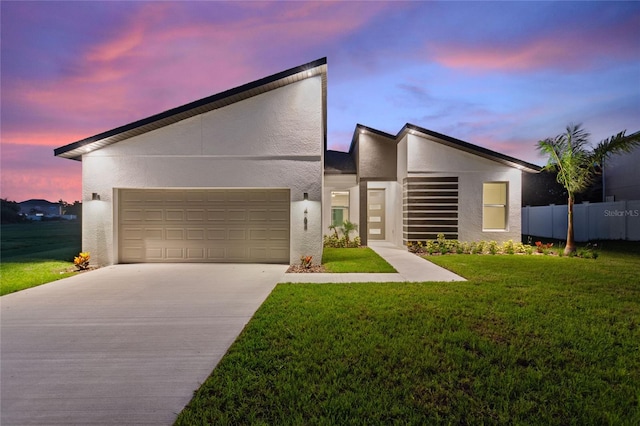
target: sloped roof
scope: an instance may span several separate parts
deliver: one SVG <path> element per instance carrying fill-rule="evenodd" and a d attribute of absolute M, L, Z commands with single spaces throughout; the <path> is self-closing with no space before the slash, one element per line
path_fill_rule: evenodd
<path fill-rule="evenodd" d="M 324 168 L 325 173 L 330 174 L 356 174 L 356 168 L 355 161 L 350 152 L 345 152 L 330 150 L 325 151 Z"/>
<path fill-rule="evenodd" d="M 325 133 L 324 140 L 326 148 L 326 92 L 327 58 L 325 57 L 246 84 L 163 112 L 105 132 L 54 149 L 55 156 L 77 160 L 81 160 L 83 154 L 150 131 L 155 130 L 188 118 L 220 108 L 301 80 L 321 74 L 322 80 L 323 116 Z"/>
<path fill-rule="evenodd" d="M 432 141 L 438 143 L 476 155 L 494 161 L 528 172 L 535 173 L 540 171 L 541 167 L 495 151 L 485 148 L 442 134 L 408 123 L 406 123 L 398 133 L 394 135 L 359 124 L 357 124 L 354 133 L 349 152 L 353 152 L 354 147 L 357 141 L 357 135 L 362 132 L 369 132 L 388 139 L 396 143 L 400 141 L 407 133 L 422 135 Z"/>

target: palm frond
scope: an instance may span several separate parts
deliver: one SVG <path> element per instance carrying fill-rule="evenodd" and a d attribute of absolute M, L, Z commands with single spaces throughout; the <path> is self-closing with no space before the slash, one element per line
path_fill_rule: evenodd
<path fill-rule="evenodd" d="M 613 155 L 630 152 L 636 147 L 640 146 L 640 132 L 625 136 L 625 131 L 623 131 L 599 142 L 593 150 L 591 159 L 594 164 L 602 165 L 605 160 Z"/>

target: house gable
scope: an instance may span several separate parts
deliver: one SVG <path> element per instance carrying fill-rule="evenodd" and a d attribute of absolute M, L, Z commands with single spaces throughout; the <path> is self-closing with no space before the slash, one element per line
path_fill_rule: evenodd
<path fill-rule="evenodd" d="M 322 252 L 321 209 L 324 147 L 326 143 L 326 60 L 322 59 L 202 100 L 55 149 L 56 156 L 82 161 L 83 203 L 83 251 L 89 251 L 97 265 L 134 262 L 263 262 L 296 263 L 303 254 L 320 260 Z"/>
<path fill-rule="evenodd" d="M 82 155 L 104 147 L 181 121 L 217 109 L 227 106 L 286 85 L 312 77 L 319 76 L 322 82 L 322 100 L 324 143 L 326 149 L 326 57 L 261 79 L 166 111 L 69 144 L 54 150 L 55 156 L 77 160 L 82 160 Z"/>

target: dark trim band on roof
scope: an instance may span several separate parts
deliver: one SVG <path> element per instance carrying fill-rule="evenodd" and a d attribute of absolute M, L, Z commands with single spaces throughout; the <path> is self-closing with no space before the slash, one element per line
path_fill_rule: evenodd
<path fill-rule="evenodd" d="M 324 128 L 325 132 L 324 138 L 326 148 L 326 83 L 327 59 L 326 57 L 272 75 L 246 84 L 163 112 L 72 143 L 53 150 L 55 156 L 77 160 L 81 160 L 82 154 L 177 122 L 212 110 L 217 109 L 306 78 L 321 75 L 322 79 Z"/>
<path fill-rule="evenodd" d="M 524 171 L 537 173 L 542 169 L 541 167 L 495 151 L 485 148 L 442 134 L 408 123 L 407 122 L 395 136 L 391 134 L 359 124 L 356 125 L 351 145 L 348 152 L 352 154 L 359 133 L 368 132 L 383 137 L 387 138 L 397 143 L 406 133 L 421 134 L 432 137 L 435 142 L 473 154 L 490 160 L 499 162 Z"/>

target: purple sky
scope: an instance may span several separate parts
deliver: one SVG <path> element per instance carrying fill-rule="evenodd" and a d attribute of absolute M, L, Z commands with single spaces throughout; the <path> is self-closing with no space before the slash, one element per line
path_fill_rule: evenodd
<path fill-rule="evenodd" d="M 582 123 L 592 134 L 593 144 L 624 129 L 629 133 L 640 130 L 640 2 L 209 2 L 1 2 L 1 197 L 21 201 L 31 198 L 79 200 L 81 195 L 81 163 L 53 157 L 54 148 L 325 56 L 328 60 L 328 148 L 347 150 L 356 122 L 394 134 L 408 122 L 540 165 L 546 161 L 535 152 L 535 141 L 559 134 L 569 122 Z"/>

